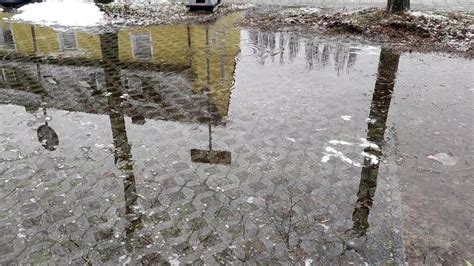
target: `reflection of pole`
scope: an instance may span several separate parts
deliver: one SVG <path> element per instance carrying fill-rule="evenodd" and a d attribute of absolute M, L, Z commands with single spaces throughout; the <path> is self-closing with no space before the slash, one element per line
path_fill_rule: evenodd
<path fill-rule="evenodd" d="M 231 153 L 227 151 L 214 151 L 212 145 L 212 123 L 217 123 L 218 119 L 217 115 L 213 113 L 211 103 L 212 99 L 211 94 L 213 92 L 213 88 L 211 88 L 210 54 L 209 32 L 209 29 L 210 28 L 206 27 L 206 45 L 205 49 L 206 53 L 207 77 L 207 85 L 204 93 L 206 93 L 208 98 L 207 106 L 208 110 L 207 109 L 208 116 L 207 120 L 208 124 L 209 142 L 209 150 L 191 149 L 191 158 L 192 162 L 204 163 L 217 164 L 227 164 L 227 165 L 231 163 Z"/>
<path fill-rule="evenodd" d="M 210 56 L 209 35 L 209 26 L 206 26 L 206 56 L 207 76 L 207 91 L 206 91 L 208 98 L 208 114 L 209 118 L 208 122 L 209 140 L 209 153 L 211 157 L 212 155 L 212 134 L 211 121 L 213 120 L 211 108 L 211 94 L 210 73 Z"/>
<path fill-rule="evenodd" d="M 125 211 L 129 224 L 126 228 L 126 235 L 128 239 L 138 229 L 142 227 L 142 222 L 139 214 L 135 212 L 138 197 L 136 191 L 136 181 L 133 172 L 133 166 L 130 146 L 127 135 L 124 112 L 121 97 L 123 88 L 120 76 L 120 68 L 116 65 L 119 60 L 118 51 L 118 37 L 117 33 L 105 33 L 100 36 L 102 56 L 104 64 L 103 70 L 104 72 L 106 89 L 109 94 L 108 103 L 110 114 L 109 114 L 115 150 L 115 162 L 124 175 Z"/>
<path fill-rule="evenodd" d="M 37 52 L 36 34 L 35 30 L 35 26 L 33 25 L 31 25 L 31 31 L 32 35 L 33 47 L 34 54 L 38 53 Z"/>
<path fill-rule="evenodd" d="M 31 30 L 33 46 L 33 54 L 36 55 L 38 50 L 37 47 L 36 39 L 36 35 L 35 26 L 33 25 L 31 25 Z M 41 82 L 41 78 L 42 78 L 40 65 L 37 63 L 36 62 L 37 73 L 38 81 Z"/>
<path fill-rule="evenodd" d="M 191 32 L 189 24 L 187 27 L 187 34 L 188 44 L 188 48 L 190 49 L 192 45 L 191 40 Z"/>
<path fill-rule="evenodd" d="M 367 137 L 368 141 L 377 144 L 378 147 L 369 147 L 364 150 L 367 155 L 364 160 L 363 167 L 361 173 L 361 180 L 359 186 L 357 203 L 352 217 L 353 223 L 353 230 L 360 235 L 365 235 L 369 227 L 368 218 L 373 202 L 373 198 L 376 190 L 379 165 L 382 154 L 382 149 L 386 127 L 387 118 L 394 87 L 399 61 L 399 55 L 395 53 L 390 49 L 382 48 L 379 61 L 377 82 L 376 82 L 372 100 L 369 117 Z"/>
<path fill-rule="evenodd" d="M 207 87 L 209 91 L 210 89 L 210 56 L 209 49 L 210 51 L 209 42 L 209 29 L 207 25 L 206 27 L 206 53 L 207 71 Z"/>

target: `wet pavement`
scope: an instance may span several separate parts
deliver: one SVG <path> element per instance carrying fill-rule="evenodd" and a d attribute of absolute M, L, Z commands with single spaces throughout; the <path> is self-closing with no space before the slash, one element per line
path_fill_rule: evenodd
<path fill-rule="evenodd" d="M 235 16 L 227 16 L 210 25 L 185 25 L 123 28 L 114 33 L 66 32 L 24 24 L 1 24 L 0 45 L 0 122 L 0 264 L 18 263 L 95 264 L 242 264 L 247 263 L 370 264 L 414 262 L 460 264 L 474 261 L 472 179 L 473 143 L 473 66 L 470 60 L 445 55 L 412 53 L 400 54 L 386 48 L 294 32 L 265 32 L 232 27 Z"/>

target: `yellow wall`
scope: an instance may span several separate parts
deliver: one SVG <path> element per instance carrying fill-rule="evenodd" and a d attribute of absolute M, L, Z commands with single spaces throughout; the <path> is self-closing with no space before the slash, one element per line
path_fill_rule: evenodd
<path fill-rule="evenodd" d="M 83 51 L 85 54 L 84 56 L 91 59 L 96 59 L 98 60 L 102 58 L 102 55 L 100 47 L 100 36 L 96 34 L 90 33 L 81 32 L 77 32 L 76 35 L 79 50 Z"/>
<path fill-rule="evenodd" d="M 217 107 L 221 116 L 227 116 L 231 91 L 234 79 L 235 63 L 236 57 L 240 50 L 240 30 L 233 25 L 238 18 L 239 14 L 234 14 L 220 19 L 213 25 L 206 25 L 191 27 L 192 62 L 191 67 L 196 76 L 192 83 L 193 91 L 197 93 L 201 92 L 208 87 L 211 91 L 212 97 L 214 103 Z"/>
<path fill-rule="evenodd" d="M 239 16 L 236 14 L 220 18 L 214 25 L 196 25 L 192 26 L 180 25 L 141 27 L 131 27 L 118 32 L 119 50 L 120 61 L 127 62 L 137 61 L 133 57 L 131 34 L 136 33 L 147 33 L 151 35 L 152 55 L 150 62 L 158 64 L 164 64 L 176 66 L 190 66 L 194 75 L 192 82 L 192 90 L 196 93 L 201 93 L 208 87 L 211 91 L 212 99 L 222 117 L 227 115 L 233 81 L 233 74 L 235 70 L 235 58 L 240 50 L 240 30 L 233 25 Z M 50 28 L 35 26 L 19 23 L 4 23 L 2 18 L 0 22 L 0 28 L 11 28 L 16 43 L 15 52 L 26 55 L 35 54 L 32 33 L 34 27 L 36 39 L 37 54 L 59 54 L 61 50 L 57 32 Z M 101 59 L 100 35 L 92 33 L 76 32 L 78 49 L 82 52 L 79 56 L 94 60 Z M 9 14 L 1 13 L 0 17 L 10 16 Z"/>
<path fill-rule="evenodd" d="M 137 61 L 133 58 L 132 43 L 131 39 L 133 33 L 145 33 L 150 34 L 152 46 L 152 58 L 150 62 L 173 65 L 189 65 L 190 61 L 189 60 L 188 35 L 186 26 L 178 25 L 171 26 L 134 27 L 118 32 L 120 61 Z"/>
<path fill-rule="evenodd" d="M 10 24 L 5 22 L 3 18 L 7 18 L 11 17 L 11 14 L 5 13 L 0 13 L 0 28 L 5 29 L 11 29 L 15 43 L 15 50 L 19 53 L 24 55 L 29 54 L 33 52 L 33 44 L 31 36 L 31 25 L 21 24 Z"/>
<path fill-rule="evenodd" d="M 57 33 L 52 29 L 51 28 L 39 27 L 35 27 L 35 32 L 37 49 L 37 53 L 40 54 L 59 53 L 60 51 L 59 41 Z"/>

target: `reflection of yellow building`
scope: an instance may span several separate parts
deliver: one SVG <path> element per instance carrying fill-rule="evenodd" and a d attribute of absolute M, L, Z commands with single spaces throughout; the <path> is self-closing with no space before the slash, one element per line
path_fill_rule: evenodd
<path fill-rule="evenodd" d="M 178 69 L 189 68 L 193 71 L 192 89 L 196 93 L 201 93 L 207 88 L 211 89 L 212 100 L 217 107 L 221 116 L 227 116 L 236 57 L 239 51 L 240 37 L 240 31 L 232 25 L 237 18 L 237 14 L 222 18 L 212 25 L 195 25 L 191 26 L 179 25 L 140 27 L 132 27 L 118 31 L 119 45 L 119 57 L 121 62 L 126 63 L 141 61 L 153 64 L 178 67 Z M 11 15 L 4 13 L 0 13 L 0 51 L 9 52 L 13 51 L 20 56 L 45 55 L 63 57 L 77 57 L 92 60 L 98 60 L 102 58 L 99 34 L 80 32 L 57 32 L 50 28 L 18 23 L 7 23 L 2 19 Z"/>

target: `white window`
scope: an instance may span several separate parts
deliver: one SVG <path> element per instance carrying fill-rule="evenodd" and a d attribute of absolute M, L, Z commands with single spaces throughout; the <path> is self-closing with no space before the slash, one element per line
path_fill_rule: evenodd
<path fill-rule="evenodd" d="M 5 49 L 11 50 L 15 50 L 15 45 L 13 35 L 11 29 L 0 28 L 0 48 Z"/>
<path fill-rule="evenodd" d="M 77 44 L 76 32 L 61 32 L 59 33 L 58 33 L 61 51 L 72 51 L 77 50 L 78 45 Z"/>
<path fill-rule="evenodd" d="M 134 59 L 143 60 L 150 60 L 152 57 L 152 45 L 150 33 L 131 33 L 132 50 Z"/>

